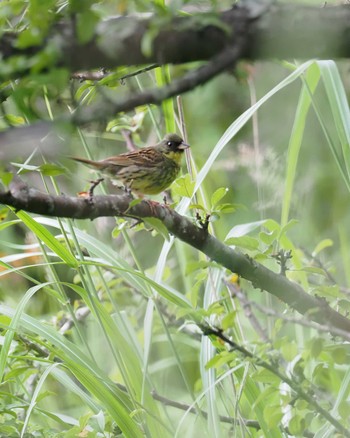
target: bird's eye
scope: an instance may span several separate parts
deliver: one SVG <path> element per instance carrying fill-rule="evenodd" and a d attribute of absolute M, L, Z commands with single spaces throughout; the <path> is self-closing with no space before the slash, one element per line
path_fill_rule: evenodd
<path fill-rule="evenodd" d="M 167 146 L 172 147 L 174 146 L 172 145 L 174 145 L 172 141 L 168 141 L 167 144 Z"/>

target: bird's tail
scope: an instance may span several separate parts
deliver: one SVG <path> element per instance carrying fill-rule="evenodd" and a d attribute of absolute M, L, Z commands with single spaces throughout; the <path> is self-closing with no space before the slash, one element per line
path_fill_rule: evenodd
<path fill-rule="evenodd" d="M 94 169 L 101 170 L 102 170 L 106 167 L 105 163 L 97 161 L 90 160 L 85 158 L 75 157 L 71 156 L 69 158 L 75 161 L 80 162 Z"/>

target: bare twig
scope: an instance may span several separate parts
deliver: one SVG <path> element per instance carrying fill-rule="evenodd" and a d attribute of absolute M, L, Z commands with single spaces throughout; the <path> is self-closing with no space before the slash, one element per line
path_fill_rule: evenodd
<path fill-rule="evenodd" d="M 153 64 L 148 66 L 137 70 L 128 74 L 124 75 L 120 77 L 120 82 L 123 84 L 126 79 L 133 77 L 138 75 L 152 70 L 159 67 L 161 65 L 157 64 Z"/>
<path fill-rule="evenodd" d="M 128 150 L 132 152 L 136 150 L 137 150 L 137 148 L 133 141 L 131 131 L 126 129 L 122 129 L 121 131 L 122 135 L 125 140 L 126 144 Z"/>
<path fill-rule="evenodd" d="M 164 406 L 169 406 L 185 411 L 196 414 L 198 414 L 197 409 L 186 404 L 177 402 L 175 401 L 159 395 L 154 389 L 151 394 L 154 399 L 161 402 Z M 231 417 L 219 415 L 219 420 L 224 423 L 234 424 L 235 425 L 243 423 L 245 426 L 260 430 L 260 426 L 258 421 L 246 419 L 236 419 Z M 206 419 L 209 415 L 204 410 L 200 410 L 201 415 Z"/>
<path fill-rule="evenodd" d="M 239 286 L 232 283 L 233 282 L 226 281 L 225 283 L 227 287 L 232 295 L 237 297 L 241 304 L 247 317 L 251 324 L 254 329 L 264 342 L 270 342 L 270 341 L 265 331 L 252 311 L 251 303 L 246 296 Z"/>
<path fill-rule="evenodd" d="M 327 324 L 316 323 L 305 318 L 301 318 L 288 316 L 284 314 L 277 312 L 271 308 L 263 306 L 255 301 L 251 300 L 247 300 L 250 306 L 256 308 L 260 312 L 268 317 L 272 317 L 283 321 L 287 323 L 296 324 L 306 327 L 314 329 L 320 332 L 327 333 L 332 333 L 332 335 L 338 336 L 350 342 L 350 333 L 344 330 L 339 329 L 334 327 L 330 328 Z"/>
<path fill-rule="evenodd" d="M 103 105 L 92 105 L 85 107 L 79 107 L 72 116 L 73 122 L 78 125 L 104 120 L 110 116 L 123 111 L 128 111 L 142 105 L 151 104 L 159 104 L 163 101 L 174 96 L 187 92 L 207 82 L 222 72 L 229 68 L 234 68 L 235 64 L 239 59 L 244 49 L 243 40 L 238 39 L 233 47 L 227 47 L 210 61 L 206 64 L 197 69 L 192 70 L 180 78 L 161 88 L 154 88 L 138 93 L 130 94 L 116 101 L 108 101 L 104 99 Z"/>

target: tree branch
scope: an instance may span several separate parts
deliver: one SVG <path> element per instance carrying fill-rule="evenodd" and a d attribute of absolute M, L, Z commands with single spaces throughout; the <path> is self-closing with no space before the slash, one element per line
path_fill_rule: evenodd
<path fill-rule="evenodd" d="M 289 280 L 284 276 L 275 273 L 258 263 L 248 256 L 224 244 L 211 235 L 204 229 L 196 225 L 186 217 L 180 215 L 166 205 L 156 204 L 145 200 L 129 208 L 130 197 L 126 195 L 95 196 L 91 199 L 82 197 L 55 196 L 42 193 L 35 189 L 28 187 L 18 176 L 14 176 L 8 192 L 0 192 L 0 203 L 8 205 L 18 210 L 24 210 L 41 215 L 79 219 L 94 219 L 101 216 L 115 216 L 139 218 L 153 217 L 161 220 L 170 233 L 207 255 L 211 259 L 233 272 L 250 281 L 255 288 L 265 290 L 278 298 L 311 320 L 321 324 L 328 324 L 330 333 L 339 335 L 338 329 L 333 332 L 332 327 L 350 332 L 350 320 L 331 308 L 325 300 L 309 295 L 297 284 Z"/>
<path fill-rule="evenodd" d="M 18 34 L 9 32 L 2 35 L 0 42 L 0 53 L 3 59 L 18 55 L 33 56 L 43 49 L 43 45 L 51 45 L 57 56 L 51 67 L 61 66 L 73 71 L 154 63 L 165 64 L 170 63 L 177 64 L 210 59 L 227 47 L 235 44 L 236 38 L 244 38 L 246 50 L 241 54 L 244 59 L 343 58 L 350 56 L 350 8 L 346 5 L 327 6 L 322 8 L 297 4 L 283 4 L 267 0 L 243 2 L 243 6 L 235 5 L 232 9 L 221 13 L 195 13 L 184 16 L 173 16 L 140 18 L 139 16 L 122 16 L 101 22 L 96 26 L 95 34 L 87 44 L 80 43 L 77 36 L 74 20 L 63 20 L 52 28 L 44 44 L 21 49 L 16 44 Z M 150 38 L 149 51 L 144 50 L 144 40 Z M 157 34 L 152 38 L 155 29 Z M 26 74 L 24 70 L 19 74 Z"/>
<path fill-rule="evenodd" d="M 114 114 L 131 110 L 136 107 L 148 104 L 159 104 L 163 101 L 174 96 L 187 92 L 207 82 L 222 72 L 229 68 L 234 68 L 236 63 L 239 59 L 243 50 L 243 42 L 239 40 L 235 46 L 226 48 L 205 65 L 186 74 L 182 77 L 161 88 L 155 88 L 121 97 L 116 101 L 107 100 L 105 96 L 102 103 L 78 107 L 71 117 L 74 124 L 79 126 L 91 122 L 98 121 L 102 121 Z"/>

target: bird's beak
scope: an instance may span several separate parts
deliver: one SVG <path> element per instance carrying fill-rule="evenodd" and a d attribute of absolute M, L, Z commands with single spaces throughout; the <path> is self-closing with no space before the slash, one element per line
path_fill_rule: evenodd
<path fill-rule="evenodd" d="M 179 145 L 178 149 L 183 150 L 187 149 L 191 146 L 183 142 Z"/>

